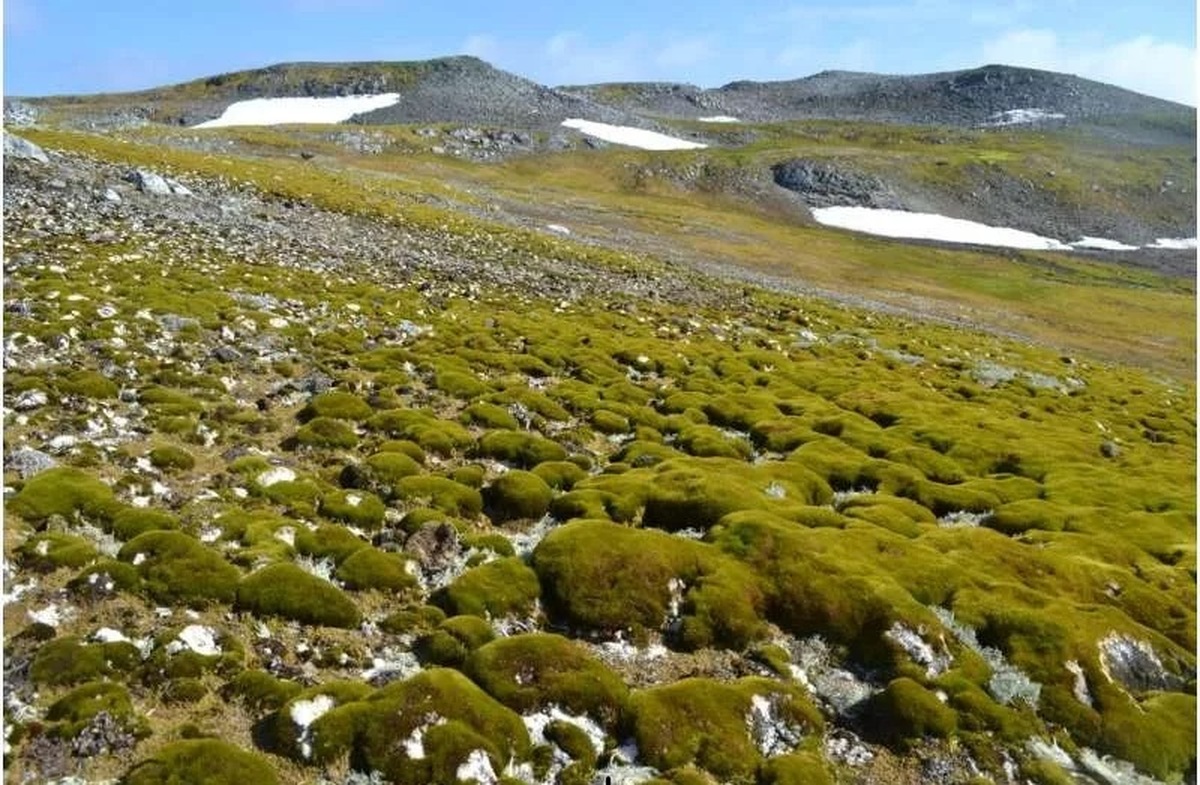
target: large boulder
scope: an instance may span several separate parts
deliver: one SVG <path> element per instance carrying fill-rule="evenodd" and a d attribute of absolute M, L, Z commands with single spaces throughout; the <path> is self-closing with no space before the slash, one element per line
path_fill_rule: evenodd
<path fill-rule="evenodd" d="M 8 158 L 35 160 L 42 163 L 48 163 L 49 159 L 45 151 L 37 145 L 21 137 L 12 134 L 5 131 L 3 135 L 3 157 Z"/>

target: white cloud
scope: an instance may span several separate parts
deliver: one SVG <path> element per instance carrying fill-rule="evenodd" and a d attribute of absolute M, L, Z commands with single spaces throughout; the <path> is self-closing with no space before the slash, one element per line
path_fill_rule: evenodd
<path fill-rule="evenodd" d="M 983 45 L 982 50 L 984 61 L 1064 72 L 1116 85 L 1147 94 L 1196 106 L 1196 54 L 1194 48 L 1160 40 L 1144 35 L 1113 43 L 1087 39 L 1065 41 L 1052 31 L 1037 29 L 1013 30 Z"/>

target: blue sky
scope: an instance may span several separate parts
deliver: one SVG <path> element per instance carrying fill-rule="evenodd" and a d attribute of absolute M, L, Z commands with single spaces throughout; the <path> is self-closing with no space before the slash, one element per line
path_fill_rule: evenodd
<path fill-rule="evenodd" d="M 713 87 L 737 79 L 788 79 L 831 68 L 901 73 L 949 70 L 996 62 L 1065 71 L 1196 105 L 1196 6 L 1193 0 L 1005 0 L 966 2 L 959 0 L 744 0 L 695 0 L 689 3 L 630 0 L 546 1 L 464 0 L 436 3 L 407 0 L 208 0 L 204 3 L 67 0 L 4 0 L 4 92 L 13 96 L 137 89 L 290 60 L 406 60 L 461 53 L 475 54 L 500 67 L 551 85 L 618 80 L 671 80 Z"/>

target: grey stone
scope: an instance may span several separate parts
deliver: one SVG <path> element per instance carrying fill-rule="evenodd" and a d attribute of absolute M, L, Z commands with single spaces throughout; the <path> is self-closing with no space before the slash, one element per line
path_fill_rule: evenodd
<path fill-rule="evenodd" d="M 36 409 L 46 405 L 49 399 L 47 393 L 41 390 L 35 389 L 31 389 L 23 392 L 17 397 L 12 407 L 19 411 L 28 411 Z"/>
<path fill-rule="evenodd" d="M 1099 643 L 1101 662 L 1110 677 L 1130 690 L 1138 692 L 1156 690 L 1178 690 L 1182 688 L 1182 678 L 1166 670 L 1159 656 L 1150 644 L 1125 635 L 1113 633 Z"/>
<path fill-rule="evenodd" d="M 142 169 L 137 169 L 127 175 L 126 179 L 134 184 L 144 193 L 159 196 L 168 196 L 172 194 L 172 188 L 166 179 L 156 173 Z"/>
<path fill-rule="evenodd" d="M 114 188 L 107 188 L 104 193 L 104 199 L 109 202 L 114 203 L 120 203 L 122 199 L 119 193 Z"/>
<path fill-rule="evenodd" d="M 242 358 L 242 353 L 233 347 L 224 345 L 217 348 L 212 352 L 212 356 L 220 362 L 226 363 L 230 362 L 234 362 Z"/>
<path fill-rule="evenodd" d="M 19 448 L 10 453 L 7 463 L 7 468 L 17 472 L 23 479 L 54 467 L 57 462 L 49 455 L 33 448 Z"/>
<path fill-rule="evenodd" d="M 31 125 L 36 122 L 39 112 L 37 108 L 22 101 L 14 100 L 5 100 L 4 107 L 4 124 L 10 126 L 24 126 Z"/>
<path fill-rule="evenodd" d="M 174 314 L 167 314 L 160 317 L 159 322 L 160 326 L 165 330 L 169 332 L 178 332 L 190 326 L 197 325 L 198 320 L 188 317 L 184 317 Z"/>
<path fill-rule="evenodd" d="M 406 551 L 414 556 L 425 572 L 439 572 L 447 569 L 455 562 L 459 549 L 459 540 L 457 530 L 449 523 L 427 523 L 409 537 L 405 544 Z"/>
<path fill-rule="evenodd" d="M 3 157 L 8 158 L 34 160 L 43 163 L 49 163 L 49 158 L 45 151 L 37 145 L 21 137 L 5 132 L 3 136 Z"/>
<path fill-rule="evenodd" d="M 775 184 L 801 195 L 809 205 L 818 207 L 837 206 L 864 206 L 880 208 L 898 209 L 903 207 L 896 195 L 877 177 L 863 174 L 833 163 L 801 159 L 793 159 L 776 164 L 771 168 Z"/>

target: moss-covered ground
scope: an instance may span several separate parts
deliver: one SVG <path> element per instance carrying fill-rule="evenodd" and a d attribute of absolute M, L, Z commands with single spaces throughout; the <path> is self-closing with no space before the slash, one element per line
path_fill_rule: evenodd
<path fill-rule="evenodd" d="M 7 657 L 27 658 L 33 716 L 5 708 L 16 738 L 8 776 L 43 776 L 36 750 L 108 707 L 137 727 L 135 747 L 79 761 L 86 770 L 138 782 L 313 781 L 321 771 L 378 770 L 395 782 L 452 781 L 466 763 L 542 782 L 559 754 L 584 778 L 627 739 L 671 781 L 858 782 L 854 766 L 826 759 L 822 739 L 836 728 L 850 729 L 888 756 L 959 743 L 990 776 L 1003 777 L 1005 759 L 1050 772 L 1027 751 L 1033 736 L 1114 756 L 1169 782 L 1195 766 L 1196 543 L 1194 333 L 1191 287 L 1099 263 L 1059 261 L 1053 281 L 1035 254 L 994 270 L 995 255 L 894 246 L 796 227 L 784 228 L 799 275 L 819 258 L 835 277 L 887 266 L 897 291 L 960 297 L 977 317 L 1008 303 L 1049 346 L 752 288 L 729 298 L 710 280 L 691 303 L 618 293 L 559 298 L 511 287 L 416 282 L 410 272 L 348 265 L 331 272 L 231 256 L 127 226 L 120 248 L 73 235 L 6 231 L 6 254 L 35 260 L 6 270 L 6 298 L 33 304 L 5 315 L 4 337 L 66 346 L 42 363 L 16 361 L 6 372 L 6 443 L 47 449 L 57 435 L 56 467 L 27 477 L 5 472 L 5 549 L 16 583 L 37 576 L 5 609 Z M 108 158 L 238 179 L 268 193 L 387 221 L 415 234 L 434 230 L 449 214 L 362 188 L 357 170 L 334 173 L 282 160 L 207 156 L 46 131 L 32 138 Z M 445 231 L 453 248 L 513 264 L 534 253 L 594 267 L 597 276 L 654 274 L 661 263 L 479 222 L 463 213 Z M 818 638 L 871 687 L 868 699 L 840 714 L 790 667 L 810 667 L 784 645 Z M 519 716 L 553 709 L 602 727 L 596 758 L 564 727 L 533 738 Z M 657 678 L 627 679 L 629 650 L 639 647 Z M 50 392 L 47 405 L 16 412 L 10 403 L 25 390 Z M 1132 640 L 1139 668 L 1114 660 L 1112 640 Z M 730 662 L 685 680 L 672 662 Z M 712 205 L 681 205 L 681 227 Z M 549 183 L 520 164 L 525 187 Z M 223 769 L 204 780 L 203 762 L 220 758 Z M 90 318 L 98 304 L 112 304 L 115 317 Z"/>

